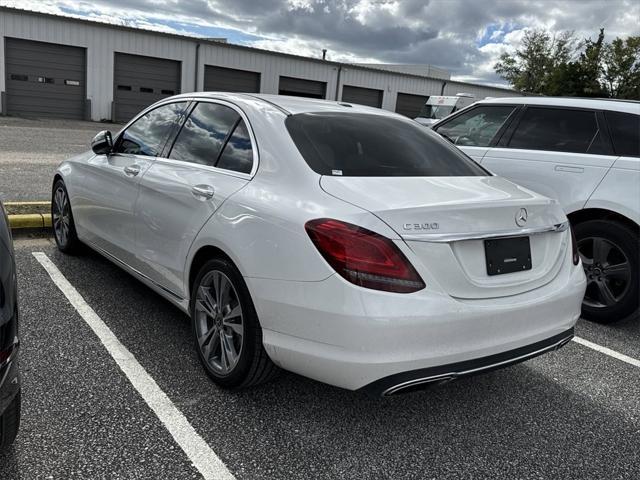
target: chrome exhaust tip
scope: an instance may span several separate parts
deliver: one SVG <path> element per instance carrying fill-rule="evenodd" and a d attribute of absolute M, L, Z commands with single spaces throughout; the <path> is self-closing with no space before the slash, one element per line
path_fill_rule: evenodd
<path fill-rule="evenodd" d="M 392 386 L 383 392 L 382 396 L 386 397 L 401 394 L 412 392 L 425 389 L 431 386 L 441 385 L 452 381 L 456 379 L 458 375 L 452 374 L 444 374 L 446 375 L 441 375 L 412 380 L 411 381 Z"/>

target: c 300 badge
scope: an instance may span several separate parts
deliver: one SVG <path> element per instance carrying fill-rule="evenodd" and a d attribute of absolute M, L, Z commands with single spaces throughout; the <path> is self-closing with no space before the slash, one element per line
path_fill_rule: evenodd
<path fill-rule="evenodd" d="M 403 229 L 407 231 L 425 231 L 438 230 L 440 225 L 436 222 L 429 223 L 403 223 Z"/>

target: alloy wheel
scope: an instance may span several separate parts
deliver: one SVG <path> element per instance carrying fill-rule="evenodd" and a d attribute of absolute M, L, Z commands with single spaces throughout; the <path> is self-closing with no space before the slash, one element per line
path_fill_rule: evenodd
<path fill-rule="evenodd" d="M 220 375 L 226 375 L 232 372 L 239 360 L 244 345 L 244 326 L 242 309 L 237 292 L 229 278 L 224 273 L 214 270 L 207 273 L 202 279 L 197 291 L 195 304 L 196 326 L 196 334 L 199 348 L 204 359 L 214 372 Z"/>
<path fill-rule="evenodd" d="M 60 245 L 66 245 L 68 241 L 69 237 L 71 220 L 70 207 L 66 192 L 62 186 L 59 186 L 56 190 L 54 196 L 52 212 L 52 222 L 56 238 Z"/>
<path fill-rule="evenodd" d="M 622 299 L 627 292 L 631 282 L 631 268 L 629 260 L 621 248 L 609 240 L 602 237 L 585 237 L 578 242 L 578 248 L 587 279 L 587 288 L 583 304 L 596 308 L 604 308 L 613 306 Z"/>

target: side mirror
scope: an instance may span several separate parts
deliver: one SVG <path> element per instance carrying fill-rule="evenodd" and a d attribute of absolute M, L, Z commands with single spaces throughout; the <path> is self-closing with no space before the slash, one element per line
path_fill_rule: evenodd
<path fill-rule="evenodd" d="M 91 147 L 94 153 L 101 155 L 111 153 L 113 146 L 113 142 L 111 132 L 107 130 L 104 130 L 95 135 L 91 142 Z"/>

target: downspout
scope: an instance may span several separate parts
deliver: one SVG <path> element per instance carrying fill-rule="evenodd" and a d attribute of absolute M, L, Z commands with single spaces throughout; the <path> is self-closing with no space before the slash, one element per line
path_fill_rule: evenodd
<path fill-rule="evenodd" d="M 444 91 L 447 84 L 447 81 L 443 81 L 442 88 L 441 86 L 441 91 L 440 95 L 442 96 L 444 95 Z"/>
<path fill-rule="evenodd" d="M 201 44 L 197 42 L 196 46 L 195 57 L 195 69 L 194 88 L 194 92 L 198 92 L 198 88 L 199 66 L 199 62 L 200 56 L 199 52 Z"/>
<path fill-rule="evenodd" d="M 335 101 L 339 101 L 339 97 L 338 99 L 340 85 L 342 68 L 342 65 L 339 65 L 337 69 L 337 80 L 335 94 Z"/>

